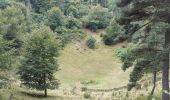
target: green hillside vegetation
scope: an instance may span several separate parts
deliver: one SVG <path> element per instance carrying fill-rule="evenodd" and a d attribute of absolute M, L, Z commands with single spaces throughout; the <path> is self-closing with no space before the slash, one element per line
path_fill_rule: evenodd
<path fill-rule="evenodd" d="M 170 0 L 85 0 L 0 0 L 0 100 L 83 100 L 164 100 L 169 100 L 169 71 L 170 33 Z"/>

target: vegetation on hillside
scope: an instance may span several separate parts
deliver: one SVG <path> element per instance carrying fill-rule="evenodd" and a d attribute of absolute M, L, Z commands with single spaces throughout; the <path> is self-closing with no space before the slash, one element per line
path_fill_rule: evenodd
<path fill-rule="evenodd" d="M 44 90 L 44 96 L 51 100 L 56 99 L 62 100 L 69 99 L 79 100 L 83 98 L 95 100 L 96 99 L 100 99 L 105 100 L 109 99 L 132 100 L 143 100 L 147 98 L 154 98 L 166 100 L 169 100 L 169 59 L 170 37 L 170 0 L 0 0 L 0 99 L 7 100 L 19 100 L 25 98 L 36 100 L 41 98 L 36 98 L 35 96 L 45 99 L 41 94 Z M 50 89 L 47 96 L 47 89 Z M 160 94 L 155 97 L 154 94 Z M 160 84 L 161 78 L 162 80 L 162 84 Z"/>

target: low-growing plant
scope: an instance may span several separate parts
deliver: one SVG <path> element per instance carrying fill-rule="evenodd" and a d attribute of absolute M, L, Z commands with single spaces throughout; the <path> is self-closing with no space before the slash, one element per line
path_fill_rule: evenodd
<path fill-rule="evenodd" d="M 84 95 L 83 95 L 85 99 L 91 99 L 91 97 L 90 93 L 84 93 Z"/>
<path fill-rule="evenodd" d="M 90 49 L 94 49 L 95 47 L 96 39 L 92 37 L 91 37 L 86 41 L 86 44 Z"/>
<path fill-rule="evenodd" d="M 89 84 L 98 84 L 98 82 L 93 80 L 89 80 L 87 81 L 83 81 L 80 83 L 86 85 Z"/>
<path fill-rule="evenodd" d="M 86 91 L 87 89 L 87 87 L 83 87 L 82 86 L 81 91 Z"/>
<path fill-rule="evenodd" d="M 122 58 L 124 56 L 125 48 L 117 48 L 115 51 L 116 56 L 120 58 Z"/>

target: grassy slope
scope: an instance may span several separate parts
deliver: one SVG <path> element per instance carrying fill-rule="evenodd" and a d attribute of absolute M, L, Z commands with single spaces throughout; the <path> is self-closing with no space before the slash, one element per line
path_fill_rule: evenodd
<path fill-rule="evenodd" d="M 80 82 L 93 80 L 97 84 L 92 84 L 86 85 L 93 88 L 97 87 L 98 88 L 113 88 L 123 86 L 127 84 L 128 80 L 129 72 L 123 72 L 121 69 L 121 65 L 120 61 L 116 58 L 114 54 L 114 50 L 119 47 L 123 44 L 119 44 L 115 46 L 111 47 L 106 46 L 101 42 L 101 38 L 95 33 L 90 32 L 89 30 L 85 30 L 85 31 L 88 35 L 87 34 L 87 38 L 91 36 L 95 37 L 97 40 L 97 48 L 94 50 L 88 49 L 85 45 L 85 41 L 81 40 L 80 42 L 75 42 L 68 45 L 62 52 L 59 59 L 59 64 L 61 68 L 61 70 L 60 71 L 56 73 L 56 77 L 61 81 L 61 87 L 63 87 L 67 88 L 71 86 L 73 86 L 77 83 L 81 83 Z"/>

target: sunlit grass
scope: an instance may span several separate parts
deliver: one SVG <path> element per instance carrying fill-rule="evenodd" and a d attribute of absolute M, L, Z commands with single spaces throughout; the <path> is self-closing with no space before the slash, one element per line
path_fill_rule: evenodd
<path fill-rule="evenodd" d="M 76 42 L 78 41 L 69 44 L 66 47 L 61 53 L 60 57 L 59 58 L 59 64 L 61 69 L 60 71 L 56 73 L 56 78 L 57 78 L 61 81 L 61 85 L 68 86 L 73 86 L 77 83 L 80 83 L 84 81 L 95 81 L 95 84 L 89 84 L 85 86 L 93 87 L 106 88 L 110 88 L 119 87 L 127 84 L 128 80 L 129 72 L 123 72 L 121 69 L 121 63 L 114 53 L 114 51 L 117 47 L 121 47 L 122 44 L 117 44 L 119 45 L 108 47 L 110 46 L 106 46 L 102 43 L 101 38 L 99 35 L 93 35 L 88 35 L 87 38 L 91 36 L 93 36 L 97 41 L 96 45 L 96 49 L 92 50 L 87 47 L 86 48 L 85 41 L 81 40 L 81 42 Z"/>

